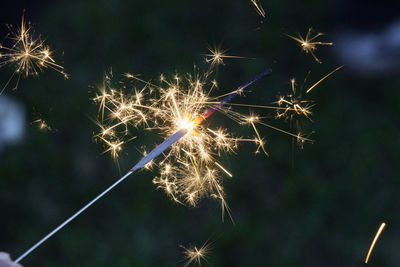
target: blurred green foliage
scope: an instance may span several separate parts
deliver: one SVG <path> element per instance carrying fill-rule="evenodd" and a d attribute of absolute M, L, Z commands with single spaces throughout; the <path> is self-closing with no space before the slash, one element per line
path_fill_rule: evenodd
<path fill-rule="evenodd" d="M 202 201 L 199 208 L 187 208 L 175 204 L 153 186 L 151 172 L 139 172 L 131 177 L 85 213 L 21 262 L 26 266 L 182 266 L 183 254 L 179 245 L 200 245 L 208 239 L 213 242 L 206 266 L 361 266 L 374 234 L 383 220 L 388 224 L 370 259 L 372 266 L 398 266 L 400 262 L 400 217 L 396 204 L 400 199 L 398 192 L 400 150 L 398 114 L 399 80 L 389 76 L 383 78 L 356 77 L 344 69 L 313 90 L 312 96 L 316 103 L 313 128 L 315 144 L 298 151 L 290 138 L 267 129 L 261 131 L 268 141 L 269 158 L 259 155 L 253 156 L 253 146 L 242 146 L 237 154 L 223 159 L 224 164 L 234 173 L 234 178 L 225 181 L 227 196 L 236 224 L 221 221 L 218 203 L 211 200 Z M 317 64 L 283 33 L 305 33 L 309 25 L 328 34 L 334 32 L 336 26 L 329 1 L 262 1 L 268 17 L 261 19 L 248 1 L 217 1 L 151 0 L 147 1 L 63 0 L 28 5 L 26 15 L 55 51 L 71 78 L 66 81 L 56 72 L 46 71 L 37 79 L 22 80 L 17 91 L 6 90 L 6 94 L 23 103 L 28 111 L 29 122 L 37 119 L 39 113 L 57 132 L 44 133 L 29 124 L 24 141 L 17 146 L 9 147 L 0 154 L 0 248 L 17 257 L 57 225 L 113 182 L 121 174 L 107 154 L 101 155 L 102 147 L 91 138 L 97 129 L 91 119 L 96 116 L 97 108 L 89 99 L 94 96 L 95 86 L 102 83 L 103 73 L 111 68 L 117 79 L 123 72 L 140 73 L 144 79 L 156 79 L 160 73 L 170 74 L 192 72 L 194 64 L 200 68 L 207 68 L 202 55 L 207 52 L 207 46 L 222 43 L 229 53 L 256 59 L 228 60 L 217 72 L 221 92 L 226 92 L 238 86 L 268 66 L 274 69 L 273 76 L 260 81 L 244 101 L 248 103 L 267 104 L 273 102 L 278 92 L 287 93 L 290 78 L 297 77 L 299 84 L 311 69 L 306 85 L 309 85 L 340 64 L 334 57 L 334 47 L 323 48 L 317 52 L 325 64 Z M 141 157 L 136 149 L 143 145 L 150 148 L 162 140 L 143 135 L 121 159 L 121 173 L 129 169 Z M 2 67 L 0 74 L 2 83 L 8 79 L 11 71 Z M 19 21 L 22 12 L 18 9 L 14 20 Z M 215 122 L 226 123 L 224 118 L 216 117 Z M 245 134 L 246 130 L 238 129 L 239 134 Z"/>

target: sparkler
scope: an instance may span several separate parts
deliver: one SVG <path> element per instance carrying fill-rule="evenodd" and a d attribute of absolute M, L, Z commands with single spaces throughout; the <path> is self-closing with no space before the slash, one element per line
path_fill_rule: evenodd
<path fill-rule="evenodd" d="M 11 44 L 7 46 L 0 44 L 0 67 L 7 65 L 15 65 L 15 70 L 3 88 L 0 94 L 3 92 L 15 75 L 18 76 L 14 89 L 18 88 L 19 81 L 21 76 L 25 78 L 31 76 L 38 76 L 40 72 L 44 71 L 44 69 L 49 68 L 61 73 L 66 78 L 68 78 L 68 74 L 64 73 L 64 67 L 56 63 L 53 57 L 49 46 L 46 45 L 44 41 L 39 38 L 34 38 L 33 30 L 29 22 L 25 22 L 24 16 L 22 16 L 21 26 L 17 29 L 14 29 L 9 25 L 10 35 L 8 38 Z"/>
<path fill-rule="evenodd" d="M 170 104 L 170 109 L 160 110 L 156 110 L 152 115 L 166 112 L 167 116 L 160 118 L 167 120 L 168 116 L 174 115 L 178 120 L 174 122 L 174 127 L 169 126 L 165 133 L 174 133 L 140 160 L 131 170 L 88 203 L 65 221 L 44 237 L 14 261 L 19 262 L 52 236 L 73 220 L 102 197 L 123 181 L 134 172 L 144 167 L 167 149 L 170 148 L 169 154 L 174 153 L 179 161 L 181 153 L 190 154 L 189 158 L 195 162 L 197 156 L 200 160 L 199 163 L 192 165 L 205 164 L 207 157 L 204 148 L 204 142 L 209 139 L 204 137 L 202 132 L 197 133 L 196 130 L 199 129 L 202 122 L 234 98 L 243 93 L 245 89 L 263 77 L 272 73 L 271 69 L 267 69 L 245 84 L 232 92 L 227 94 L 216 104 L 202 113 L 199 113 L 200 109 L 204 107 L 204 100 L 209 99 L 201 89 L 202 87 L 200 80 L 196 80 L 190 89 L 187 95 L 191 97 L 182 102 L 177 102 L 175 98 L 180 96 L 178 89 L 179 83 L 179 77 L 175 77 L 175 84 L 162 95 L 165 98 L 158 101 L 163 105 Z M 202 176 L 198 176 L 188 181 L 182 181 L 182 186 L 178 183 L 174 184 L 167 179 L 155 179 L 155 183 L 167 190 L 172 188 L 171 195 L 175 198 L 174 194 L 179 192 L 185 195 L 189 203 L 193 203 L 200 196 L 206 194 L 210 194 L 220 199 L 224 207 L 226 204 L 223 195 L 223 189 L 212 170 L 208 170 L 208 174 L 203 181 L 199 179 Z M 142 106 L 147 110 L 155 110 L 152 106 L 143 106 L 140 101 L 141 97 L 141 93 L 137 91 L 133 98 L 135 105 L 131 102 L 127 102 L 122 98 L 124 105 L 120 108 L 127 109 L 132 109 L 136 116 L 142 117 L 144 123 L 146 123 L 142 113 L 136 109 L 137 105 Z M 96 98 L 103 103 L 108 103 L 105 101 L 109 95 L 103 91 L 103 95 Z M 218 137 L 214 140 L 224 139 L 220 132 L 216 132 Z M 180 185 L 188 190 L 176 191 L 173 187 L 181 188 Z M 127 125 L 131 121 L 122 119 L 123 123 L 117 125 Z M 181 139 L 182 146 L 173 146 Z M 109 128 L 102 130 L 108 132 L 103 135 L 106 135 L 112 129 Z M 107 110 L 107 106 L 103 105 L 100 110 Z M 121 114 L 114 114 L 119 120 Z M 197 134 L 203 137 L 200 139 L 196 139 Z M 196 191 L 187 192 L 196 187 Z M 192 111 L 192 113 L 186 113 L 182 111 Z M 182 148 L 182 152 L 176 150 Z M 222 141 L 219 145 L 224 146 Z M 194 150 L 195 147 L 200 150 Z M 162 88 L 159 89 L 163 92 Z"/>
<path fill-rule="evenodd" d="M 321 46 L 326 45 L 331 46 L 334 44 L 331 42 L 326 42 L 316 41 L 315 39 L 326 34 L 322 33 L 317 33 L 313 36 L 311 36 L 312 32 L 313 32 L 312 28 L 309 28 L 307 33 L 305 37 L 303 38 L 299 33 L 297 37 L 296 36 L 286 35 L 289 37 L 297 42 L 298 42 L 301 47 L 302 51 L 303 51 L 307 54 L 310 53 L 315 60 L 316 62 L 321 63 L 323 62 L 315 55 L 315 52 L 317 48 L 317 46 Z"/>
<path fill-rule="evenodd" d="M 165 137 L 171 137 L 148 155 L 134 167 L 133 171 L 143 167 L 149 168 L 153 166 L 154 153 L 161 154 L 160 150 L 170 147 L 169 152 L 163 154 L 164 158 L 156 165 L 160 172 L 152 181 L 158 188 L 164 190 L 167 195 L 177 203 L 192 206 L 196 206 L 199 200 L 206 197 L 217 199 L 221 203 L 222 219 L 226 210 L 232 219 L 224 195 L 222 183 L 222 176 L 233 176 L 216 158 L 223 153 L 233 152 L 237 147 L 239 142 L 250 142 L 257 145 L 256 153 L 268 154 L 265 147 L 265 143 L 258 130 L 258 125 L 264 126 L 291 136 L 296 139 L 301 148 L 305 142 L 312 142 L 299 131 L 295 134 L 273 126 L 265 122 L 262 117 L 252 112 L 248 117 L 231 109 L 235 106 L 241 106 L 254 108 L 269 109 L 276 111 L 276 118 L 290 119 L 291 122 L 294 118 L 306 117 L 311 121 L 311 114 L 312 102 L 303 98 L 296 90 L 294 78 L 292 82 L 292 93 L 286 96 L 281 96 L 274 106 L 262 106 L 230 103 L 230 100 L 237 95 L 242 94 L 244 89 L 257 79 L 253 80 L 237 90 L 219 97 L 211 97 L 210 93 L 215 87 L 215 81 L 207 82 L 209 72 L 202 76 L 196 75 L 188 75 L 183 78 L 176 74 L 171 81 L 167 80 L 163 74 L 160 78 L 161 82 L 160 86 L 147 82 L 132 74 L 124 74 L 131 81 L 140 81 L 145 84 L 141 89 L 133 88 L 130 93 L 124 93 L 128 87 L 124 82 L 121 90 L 116 90 L 112 85 L 110 76 L 106 76 L 105 82 L 98 95 L 93 100 L 99 104 L 99 119 L 98 124 L 101 131 L 95 136 L 105 144 L 105 152 L 110 152 L 115 161 L 123 147 L 130 139 L 134 139 L 129 132 L 129 126 L 138 127 L 142 125 L 147 130 L 155 131 Z M 241 125 L 248 125 L 254 132 L 255 136 L 251 138 L 241 138 L 232 136 L 226 129 L 206 127 L 201 123 L 216 110 Z M 306 94 L 328 77 L 341 68 L 340 66 L 306 90 Z M 200 113 L 206 106 L 211 106 L 206 112 Z M 214 101 L 224 97 L 221 101 Z"/>
<path fill-rule="evenodd" d="M 196 206 L 200 198 L 209 197 L 220 200 L 222 209 L 222 217 L 229 209 L 225 200 L 222 182 L 222 175 L 233 176 L 216 158 L 222 153 L 234 151 L 239 142 L 254 142 L 258 147 L 257 152 L 263 151 L 267 153 L 262 139 L 256 127 L 256 123 L 264 123 L 252 115 L 248 117 L 223 106 L 235 104 L 229 102 L 233 97 L 243 93 L 244 88 L 250 85 L 254 80 L 231 93 L 218 97 L 211 97 L 210 93 L 217 86 L 215 81 L 208 82 L 209 73 L 202 75 L 188 75 L 183 78 L 177 75 L 170 82 L 161 74 L 161 87 L 140 79 L 132 74 L 125 74 L 126 78 L 146 83 L 142 89 L 135 89 L 130 93 L 126 94 L 121 90 L 117 90 L 112 87 L 110 76 L 106 76 L 105 82 L 98 95 L 93 100 L 99 104 L 99 125 L 101 132 L 95 136 L 105 144 L 105 152 L 110 152 L 114 159 L 118 159 L 118 154 L 129 139 L 135 138 L 130 135 L 129 126 L 137 127 L 143 125 L 145 129 L 159 132 L 162 136 L 166 137 L 177 134 L 176 138 L 185 135 L 180 141 L 172 144 L 168 153 L 164 153 L 164 158 L 157 166 L 160 170 L 159 175 L 152 180 L 158 189 L 162 189 L 177 203 Z M 247 124 L 255 130 L 256 138 L 242 138 L 232 137 L 225 129 L 203 126 L 202 122 L 216 111 L 218 111 L 241 124 Z M 144 163 L 147 168 L 152 167 L 153 161 Z M 184 128 L 189 134 L 179 132 Z M 200 112 L 207 107 L 211 108 L 205 112 Z M 214 101 L 220 99 L 226 97 L 221 101 Z M 124 83 L 123 89 L 127 89 Z"/>
<path fill-rule="evenodd" d="M 286 106 L 264 106 L 237 104 L 229 102 L 235 97 L 243 94 L 248 87 L 266 75 L 271 74 L 271 70 L 267 69 L 250 81 L 232 92 L 216 97 L 211 97 L 210 94 L 215 87 L 215 81 L 211 82 L 209 90 L 205 91 L 205 87 L 209 73 L 203 76 L 195 75 L 189 75 L 184 79 L 177 75 L 169 82 L 162 74 L 160 80 L 165 87 L 155 85 L 131 74 L 125 74 L 126 78 L 144 82 L 145 86 L 140 89 L 134 89 L 132 94 L 124 94 L 122 90 L 113 89 L 108 76 L 101 92 L 93 100 L 99 104 L 99 124 L 101 132 L 95 136 L 103 141 L 107 148 L 105 152 L 110 152 L 115 159 L 127 140 L 119 139 L 121 134 L 130 139 L 136 138 L 129 136 L 129 125 L 137 127 L 143 124 L 146 130 L 156 130 L 167 139 L 149 153 L 144 153 L 144 157 L 129 171 L 122 177 L 43 238 L 16 260 L 18 262 L 47 240 L 137 170 L 150 167 L 157 156 L 163 153 L 164 157 L 158 165 L 160 173 L 153 181 L 159 188 L 164 190 L 177 203 L 195 206 L 200 198 L 207 197 L 215 198 L 221 202 L 222 218 L 225 210 L 230 214 L 225 198 L 221 174 L 233 175 L 215 159 L 223 152 L 233 152 L 239 142 L 251 142 L 257 145 L 257 152 L 266 152 L 263 141 L 256 126 L 257 124 L 271 128 L 289 135 L 295 138 L 300 142 L 311 141 L 301 135 L 282 130 L 266 123 L 256 114 L 246 116 L 232 110 L 232 106 L 241 106 L 266 109 L 283 110 L 283 114 L 287 115 L 291 112 L 300 116 L 303 115 L 307 117 L 311 114 L 309 106 L 302 106 L 303 101 L 297 102 L 297 98 L 281 100 L 281 104 Z M 255 133 L 255 138 L 241 138 L 233 137 L 225 130 L 220 128 L 214 129 L 208 126 L 204 125 L 204 121 L 217 111 L 238 123 L 251 126 Z M 333 71 L 308 89 L 308 93 L 323 80 L 332 75 Z M 296 90 L 292 82 L 292 91 Z"/>
<path fill-rule="evenodd" d="M 378 239 L 381 233 L 386 225 L 385 223 L 382 223 L 373 240 L 373 242 L 372 242 L 369 250 L 365 260 L 365 264 L 367 264 L 369 260 L 371 254 L 376 242 Z"/>

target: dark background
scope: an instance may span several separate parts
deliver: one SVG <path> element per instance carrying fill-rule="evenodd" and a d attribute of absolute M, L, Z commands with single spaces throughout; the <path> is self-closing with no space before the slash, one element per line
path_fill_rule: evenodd
<path fill-rule="evenodd" d="M 397 69 L 382 73 L 365 75 L 346 67 L 313 90 L 312 97 L 316 102 L 311 129 L 315 143 L 299 150 L 287 136 L 263 128 L 271 157 L 254 154 L 254 146 L 243 145 L 236 154 L 221 160 L 234 173 L 234 178 L 225 180 L 225 188 L 236 226 L 228 220 L 222 223 L 218 203 L 212 200 L 203 200 L 197 208 L 187 208 L 175 204 L 151 183 L 153 173 L 141 172 L 135 174 L 21 262 L 27 266 L 182 266 L 183 255 L 180 246 L 200 245 L 209 239 L 213 242 L 206 266 L 361 266 L 374 235 L 383 220 L 388 224 L 370 259 L 369 266 L 400 266 L 400 260 L 399 165 L 400 155 L 399 118 L 400 83 Z M 208 46 L 221 43 L 230 53 L 255 59 L 227 59 L 225 66 L 219 68 L 217 75 L 222 92 L 226 92 L 246 81 L 267 66 L 274 68 L 274 75 L 257 83 L 243 103 L 268 104 L 274 101 L 277 92 L 287 93 L 290 78 L 297 77 L 300 84 L 311 69 L 306 86 L 343 63 L 337 58 L 336 46 L 320 48 L 316 53 L 323 61 L 322 65 L 314 62 L 311 56 L 300 52 L 298 45 L 283 34 L 305 33 L 310 26 L 327 34 L 326 40 L 334 41 L 343 29 L 354 29 L 375 34 L 398 18 L 399 3 L 380 1 L 378 7 L 374 1 L 282 1 L 262 1 L 268 17 L 261 19 L 248 1 L 208 0 L 204 1 L 164 0 L 132 1 L 66 0 L 61 1 L 18 1 L 2 5 L 0 13 L 1 35 L 7 35 L 6 23 L 18 25 L 25 7 L 27 19 L 55 51 L 56 58 L 72 77 L 68 80 L 50 69 L 36 78 L 22 79 L 17 90 L 8 89 L 3 93 L 24 105 L 27 118 L 25 137 L 19 144 L 7 147 L 0 152 L 0 250 L 9 252 L 14 259 L 114 181 L 121 174 L 109 155 L 100 155 L 103 147 L 92 139 L 97 129 L 90 119 L 96 116 L 97 107 L 89 101 L 95 93 L 92 87 L 102 82 L 104 72 L 112 68 L 115 77 L 125 72 L 140 73 L 144 79 L 157 78 L 160 73 L 170 74 L 192 72 L 194 63 L 202 69 L 207 68 L 202 55 Z M 154 136 L 147 136 L 132 142 L 131 149 L 121 156 L 121 173 L 127 171 L 140 157 L 135 148 L 144 144 L 151 147 L 163 140 Z M 58 131 L 44 132 L 29 123 L 40 116 Z M 0 72 L 0 82 L 5 84 L 13 68 L 3 67 Z M 241 134 L 248 133 L 243 127 L 236 130 Z M 215 122 L 228 121 L 217 116 Z M 285 126 L 272 120 L 273 125 Z"/>

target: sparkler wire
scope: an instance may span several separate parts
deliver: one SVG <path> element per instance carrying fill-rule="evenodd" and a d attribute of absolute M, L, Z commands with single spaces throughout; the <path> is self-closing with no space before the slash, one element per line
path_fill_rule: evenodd
<path fill-rule="evenodd" d="M 52 231 L 40 240 L 34 245 L 15 260 L 15 264 L 19 262 L 52 236 L 77 217 L 83 212 L 124 180 L 133 173 L 143 167 L 148 163 L 159 155 L 169 147 L 180 139 L 190 131 L 186 128 L 182 128 L 165 140 L 148 154 L 139 161 L 134 167 L 118 180 L 97 196 L 78 211 L 62 223 Z M 271 74 L 273 71 L 269 68 L 264 71 L 255 77 L 247 83 L 241 86 L 236 90 L 226 96 L 217 104 L 216 104 L 201 114 L 199 117 L 194 120 L 194 124 L 197 125 L 201 124 L 203 120 L 204 120 L 213 114 L 217 110 L 237 96 L 244 92 L 245 89 L 263 77 Z"/>

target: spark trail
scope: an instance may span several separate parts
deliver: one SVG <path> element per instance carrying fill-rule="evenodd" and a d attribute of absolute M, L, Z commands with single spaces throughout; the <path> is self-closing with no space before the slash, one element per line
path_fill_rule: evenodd
<path fill-rule="evenodd" d="M 368 262 L 373 249 L 378 239 L 386 225 L 384 222 L 383 222 L 380 227 L 375 236 L 372 242 L 368 252 L 365 260 L 365 264 L 369 263 Z"/>
<path fill-rule="evenodd" d="M 187 134 L 191 129 L 193 127 L 199 125 L 216 111 L 236 97 L 244 92 L 246 88 L 250 86 L 263 77 L 271 74 L 272 70 L 268 68 L 248 82 L 232 92 L 228 94 L 218 103 L 214 105 L 199 116 L 191 123 L 177 131 L 155 148 L 138 162 L 134 167 L 118 180 L 101 193 L 53 230 L 15 260 L 16 264 L 19 262 L 55 234 L 82 213 L 88 208 L 119 184 L 136 171 L 142 168 Z"/>

